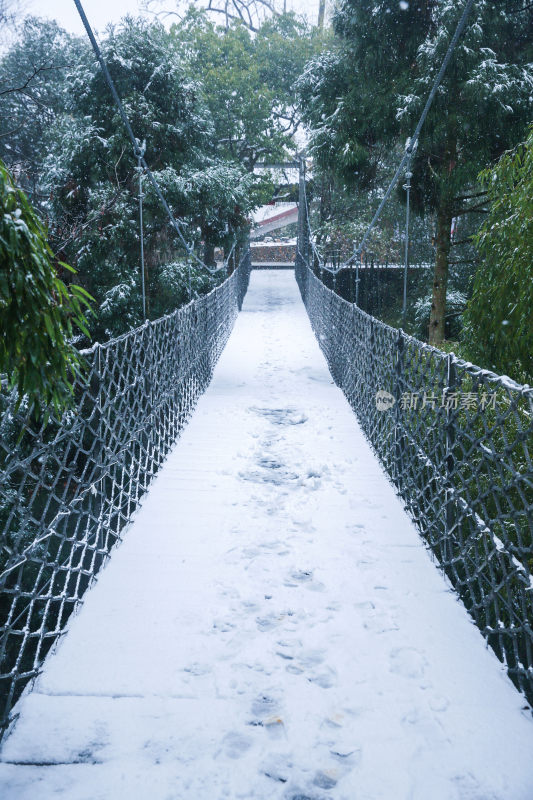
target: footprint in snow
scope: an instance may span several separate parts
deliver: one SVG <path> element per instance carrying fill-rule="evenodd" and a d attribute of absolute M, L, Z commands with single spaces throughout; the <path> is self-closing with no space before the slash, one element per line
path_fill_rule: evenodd
<path fill-rule="evenodd" d="M 291 573 L 285 581 L 283 585 L 293 587 L 305 583 L 312 581 L 313 577 L 313 572 L 310 570 L 296 570 Z"/>
<path fill-rule="evenodd" d="M 254 716 L 262 721 L 266 718 L 270 718 L 278 712 L 279 706 L 279 701 L 270 695 L 264 694 L 256 697 L 252 703 L 251 711 Z"/>
<path fill-rule="evenodd" d="M 302 646 L 301 640 L 295 639 L 279 639 L 276 644 L 279 648 L 278 654 L 284 658 L 284 659 L 291 660 L 299 653 Z"/>
<path fill-rule="evenodd" d="M 296 473 L 280 468 L 275 470 L 264 468 L 260 470 L 247 470 L 239 472 L 239 477 L 243 480 L 259 484 L 268 484 L 276 486 L 289 486 L 300 477 Z"/>
<path fill-rule="evenodd" d="M 371 602 L 363 603 L 354 605 L 359 611 L 363 621 L 363 627 L 367 630 L 380 634 L 400 630 L 396 620 L 396 616 L 394 608 L 390 610 L 376 609 L 375 605 Z"/>
<path fill-rule="evenodd" d="M 285 440 L 285 436 L 280 433 L 271 433 L 267 436 L 263 437 L 260 442 L 261 451 L 268 450 L 274 446 Z"/>
<path fill-rule="evenodd" d="M 183 671 L 188 673 L 194 676 L 200 677 L 211 673 L 211 665 L 195 662 L 183 668 Z"/>
<path fill-rule="evenodd" d="M 495 794 L 486 787 L 481 786 L 471 773 L 458 775 L 452 779 L 458 789 L 458 796 L 463 800 L 501 800 L 501 796 Z"/>
<path fill-rule="evenodd" d="M 362 570 L 368 570 L 372 568 L 376 563 L 376 559 L 367 556 L 356 560 L 356 566 Z"/>
<path fill-rule="evenodd" d="M 279 549 L 279 548 L 284 546 L 284 543 L 280 540 L 275 540 L 271 541 L 267 541 L 260 544 L 259 547 L 265 550 L 269 550 L 274 551 Z"/>
<path fill-rule="evenodd" d="M 250 737 L 238 732 L 229 732 L 224 738 L 224 750 L 227 757 L 233 759 L 237 759 L 243 756 L 250 748 L 252 744 Z"/>
<path fill-rule="evenodd" d="M 358 611 L 366 612 L 367 611 L 371 611 L 375 609 L 375 604 L 371 601 L 362 601 L 353 604 L 354 609 Z"/>
<path fill-rule="evenodd" d="M 346 720 L 345 714 L 341 712 L 335 712 L 325 719 L 323 724 L 327 726 L 335 729 L 342 728 Z"/>
<path fill-rule="evenodd" d="M 307 668 L 316 666 L 324 662 L 325 654 L 325 650 L 317 649 L 312 649 L 301 652 L 298 656 L 298 660 L 303 666 Z"/>
<path fill-rule="evenodd" d="M 285 408 L 250 407 L 250 411 L 266 418 L 275 425 L 299 425 L 307 422 L 307 417 L 296 409 L 291 407 Z"/>
<path fill-rule="evenodd" d="M 263 555 L 261 549 L 255 546 L 248 546 L 242 548 L 241 553 L 245 558 L 252 559 L 257 557 Z"/>
<path fill-rule="evenodd" d="M 309 650 L 301 652 L 293 648 L 285 648 L 280 646 L 277 655 L 287 661 L 286 671 L 292 674 L 305 676 L 309 682 L 315 684 L 321 688 L 328 689 L 334 686 L 337 680 L 337 674 L 335 670 L 323 664 L 325 654 L 325 650 Z"/>
<path fill-rule="evenodd" d="M 270 614 L 265 617 L 259 617 L 255 620 L 259 631 L 263 632 L 267 632 L 272 630 L 278 626 L 280 620 L 278 616 L 274 614 Z"/>
<path fill-rule="evenodd" d="M 329 769 L 322 771 L 318 771 L 315 775 L 313 779 L 313 784 L 319 788 L 328 790 L 334 788 L 338 781 L 338 773 L 334 770 Z"/>
<path fill-rule="evenodd" d="M 283 784 L 288 782 L 293 768 L 293 761 L 288 757 L 284 757 L 280 754 L 276 754 L 268 757 L 263 763 L 260 768 L 264 775 L 272 780 Z"/>
<path fill-rule="evenodd" d="M 324 584 L 313 579 L 313 572 L 310 570 L 297 570 L 292 572 L 291 572 L 284 582 L 284 585 L 291 588 L 295 588 L 301 585 L 305 585 L 311 591 L 321 592 L 325 590 Z"/>
<path fill-rule="evenodd" d="M 259 604 L 252 601 L 243 601 L 241 604 L 241 608 L 245 613 L 250 614 L 254 614 L 259 612 L 260 608 Z"/>
<path fill-rule="evenodd" d="M 336 685 L 336 678 L 337 674 L 335 670 L 331 668 L 327 667 L 321 673 L 308 677 L 308 681 L 319 686 L 320 688 L 327 689 L 331 688 Z"/>
<path fill-rule="evenodd" d="M 366 529 L 366 525 L 361 523 L 352 523 L 354 524 L 347 525 L 346 528 L 349 532 L 353 534 L 357 534 Z"/>
<path fill-rule="evenodd" d="M 385 614 L 382 614 L 368 619 L 363 623 L 363 627 L 367 630 L 379 634 L 394 632 L 399 630 L 398 624 Z"/>
<path fill-rule="evenodd" d="M 390 653 L 390 671 L 403 677 L 413 679 L 420 678 L 424 676 L 427 663 L 423 655 L 414 648 L 405 647 L 403 648 L 395 648 Z"/>
<path fill-rule="evenodd" d="M 305 671 L 303 667 L 297 663 L 291 663 L 287 665 L 286 670 L 288 673 L 296 675 L 302 675 Z"/>
<path fill-rule="evenodd" d="M 258 459 L 258 465 L 266 469 L 270 469 L 277 470 L 282 468 L 283 464 L 278 460 L 272 457 L 263 456 Z"/>
<path fill-rule="evenodd" d="M 442 712 L 446 711 L 449 706 L 449 700 L 445 696 L 441 695 L 435 695 L 430 699 L 429 704 L 432 711 L 438 712 Z"/>
<path fill-rule="evenodd" d="M 235 627 L 235 624 L 227 620 L 214 620 L 212 627 L 216 631 L 224 633 L 232 631 Z"/>
<path fill-rule="evenodd" d="M 296 652 L 293 650 L 285 650 L 280 648 L 277 654 L 291 663 L 287 665 L 286 670 L 294 675 L 300 675 L 309 670 L 320 665 L 324 660 L 324 650 L 308 650 L 303 652 Z M 313 683 L 317 683 L 316 676 L 312 676 L 307 679 Z"/>
<path fill-rule="evenodd" d="M 320 582 L 316 581 L 312 581 L 307 587 L 310 591 L 318 592 L 322 592 L 326 590 L 326 588 L 324 584 Z M 331 618 L 330 616 L 328 619 Z"/>
<path fill-rule="evenodd" d="M 278 612 L 273 612 L 263 617 L 259 617 L 256 619 L 256 623 L 260 631 L 264 632 L 272 630 L 281 624 L 281 623 L 292 622 L 290 618 L 295 616 L 294 611 L 288 609 Z"/>
<path fill-rule="evenodd" d="M 352 768 L 360 763 L 362 756 L 362 749 L 359 747 L 351 747 L 338 747 L 330 749 L 330 754 L 342 765 Z"/>

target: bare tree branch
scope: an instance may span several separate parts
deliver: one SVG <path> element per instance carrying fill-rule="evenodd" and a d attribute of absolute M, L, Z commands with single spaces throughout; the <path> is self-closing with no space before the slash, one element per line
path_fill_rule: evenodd
<path fill-rule="evenodd" d="M 29 86 L 36 76 L 44 72 L 52 71 L 69 67 L 72 65 L 65 64 L 61 65 L 57 65 L 33 67 L 33 71 L 32 73 L 23 84 L 15 87 L 11 87 L 0 91 L 0 97 L 12 93 L 21 92 L 31 97 L 26 90 Z M 31 98 L 36 102 L 34 98 Z"/>
<path fill-rule="evenodd" d="M 198 5 L 202 5 L 207 12 L 224 17 L 226 28 L 234 21 L 242 22 L 251 32 L 257 32 L 262 22 L 270 16 L 279 16 L 284 12 L 286 5 L 282 0 L 192 0 Z M 184 3 L 179 0 L 175 0 L 176 10 L 165 9 L 155 10 L 156 6 L 172 2 L 172 0 L 144 0 L 144 8 L 157 16 L 165 17 L 170 16 L 177 16 L 181 20 L 182 16 L 177 9 Z"/>
<path fill-rule="evenodd" d="M 58 257 L 67 246 L 73 243 L 79 238 L 81 234 L 96 223 L 107 213 L 113 208 L 123 192 L 123 186 L 119 186 L 117 190 L 107 202 L 98 209 L 88 214 L 84 221 L 80 214 L 73 220 L 68 222 L 68 216 L 66 213 L 64 220 L 57 223 L 55 227 L 58 233 L 68 227 L 68 233 L 66 238 L 59 242 L 53 242 L 54 255 Z M 51 236 L 55 238 L 53 228 L 50 232 Z"/>

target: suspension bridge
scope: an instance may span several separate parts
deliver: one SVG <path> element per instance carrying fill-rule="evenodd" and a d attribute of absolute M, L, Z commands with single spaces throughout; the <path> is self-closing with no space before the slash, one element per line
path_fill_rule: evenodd
<path fill-rule="evenodd" d="M 46 527 L 28 507 L 26 521 L 41 526 L 31 547 L 14 557 L 2 584 L 11 607 L 4 640 L 18 643 L 2 680 L 23 686 L 30 674 L 39 675 L 17 701 L 0 760 L 0 793 L 5 798 L 115 798 L 125 793 L 134 798 L 356 798 L 530 798 L 533 785 L 533 726 L 524 696 L 517 692 L 430 555 L 363 432 L 337 383 L 339 360 L 329 372 L 291 272 L 254 271 L 241 313 L 229 334 L 249 274 L 245 260 L 227 282 L 162 325 L 144 328 L 95 351 L 95 415 L 82 423 L 100 431 L 94 447 L 79 464 L 87 432 L 75 426 L 32 454 L 33 478 L 57 503 L 54 520 Z M 303 262 L 297 272 L 316 329 L 319 313 L 336 313 L 347 304 L 319 283 Z M 110 551 L 111 557 L 42 668 L 38 663 L 48 639 L 59 632 L 65 608 L 71 608 Z M 485 569 L 492 573 L 512 552 L 487 534 Z M 456 530 L 448 532 L 451 565 L 470 558 Z M 485 597 L 485 608 L 502 596 L 503 574 Z M 396 412 L 375 409 L 365 411 L 386 427 Z M 75 460 L 79 482 L 68 501 L 65 489 Z M 370 394 L 385 377 L 364 372 Z M 53 485 L 49 485 L 53 454 L 62 466 Z M 370 354 L 352 349 L 352 371 Z M 442 524 L 440 508 L 433 508 L 433 538 Z M 131 508 L 157 472 L 130 524 Z M 203 395 L 214 362 L 228 334 L 229 339 Z M 197 399 L 197 406 L 176 444 L 172 444 Z M 481 563 L 469 579 L 483 583 Z M 337 330 L 355 332 L 345 321 Z M 436 506 L 443 489 L 434 487 Z M 188 354 L 177 352 L 186 340 Z"/>
<path fill-rule="evenodd" d="M 233 246 L 224 264 L 226 279 L 205 296 L 193 298 L 172 314 L 85 351 L 86 373 L 75 380 L 75 408 L 44 422 L 11 398 L 0 420 L 0 733 L 0 794 L 9 800 L 60 797 L 66 800 L 113 800 L 124 793 L 135 799 L 355 800 L 529 800 L 533 794 L 533 661 L 532 492 L 533 390 L 435 349 L 367 314 L 358 304 L 360 255 L 380 212 L 411 156 L 425 117 L 473 2 L 469 0 L 406 153 L 358 250 L 345 264 L 326 263 L 311 230 L 303 158 L 299 163 L 298 237 L 294 270 L 251 270 L 250 248 Z M 80 4 L 75 0 L 133 145 L 138 164 L 142 262 L 142 178 L 147 174 L 191 262 L 204 267 L 168 206 L 136 140 Z M 342 268 L 356 282 L 351 303 L 326 285 Z"/>

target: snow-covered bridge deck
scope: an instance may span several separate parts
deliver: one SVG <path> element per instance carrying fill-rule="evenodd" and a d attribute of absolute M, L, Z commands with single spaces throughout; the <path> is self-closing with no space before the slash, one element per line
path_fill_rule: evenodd
<path fill-rule="evenodd" d="M 344 397 L 331 381 L 290 272 L 254 272 L 244 307 L 206 395 L 155 482 L 121 547 L 116 551 L 33 690 L 19 703 L 20 720 L 1 751 L 0 796 L 6 800 L 122 800 L 221 800 L 227 798 L 278 800 L 529 800 L 533 795 L 533 724 L 500 665 L 435 567 L 371 452 Z"/>

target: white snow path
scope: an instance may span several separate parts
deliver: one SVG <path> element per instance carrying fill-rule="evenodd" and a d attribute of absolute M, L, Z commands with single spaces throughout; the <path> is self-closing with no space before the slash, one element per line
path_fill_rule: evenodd
<path fill-rule="evenodd" d="M 292 272 L 254 271 L 243 310 L 206 394 L 154 483 L 123 544 L 117 549 L 32 691 L 19 703 L 20 719 L 1 752 L 0 795 L 4 800 L 223 800 L 326 800 L 530 800 L 533 796 L 533 724 L 500 665 L 431 560 L 360 431 L 351 409 L 332 381 L 310 327 Z"/>

